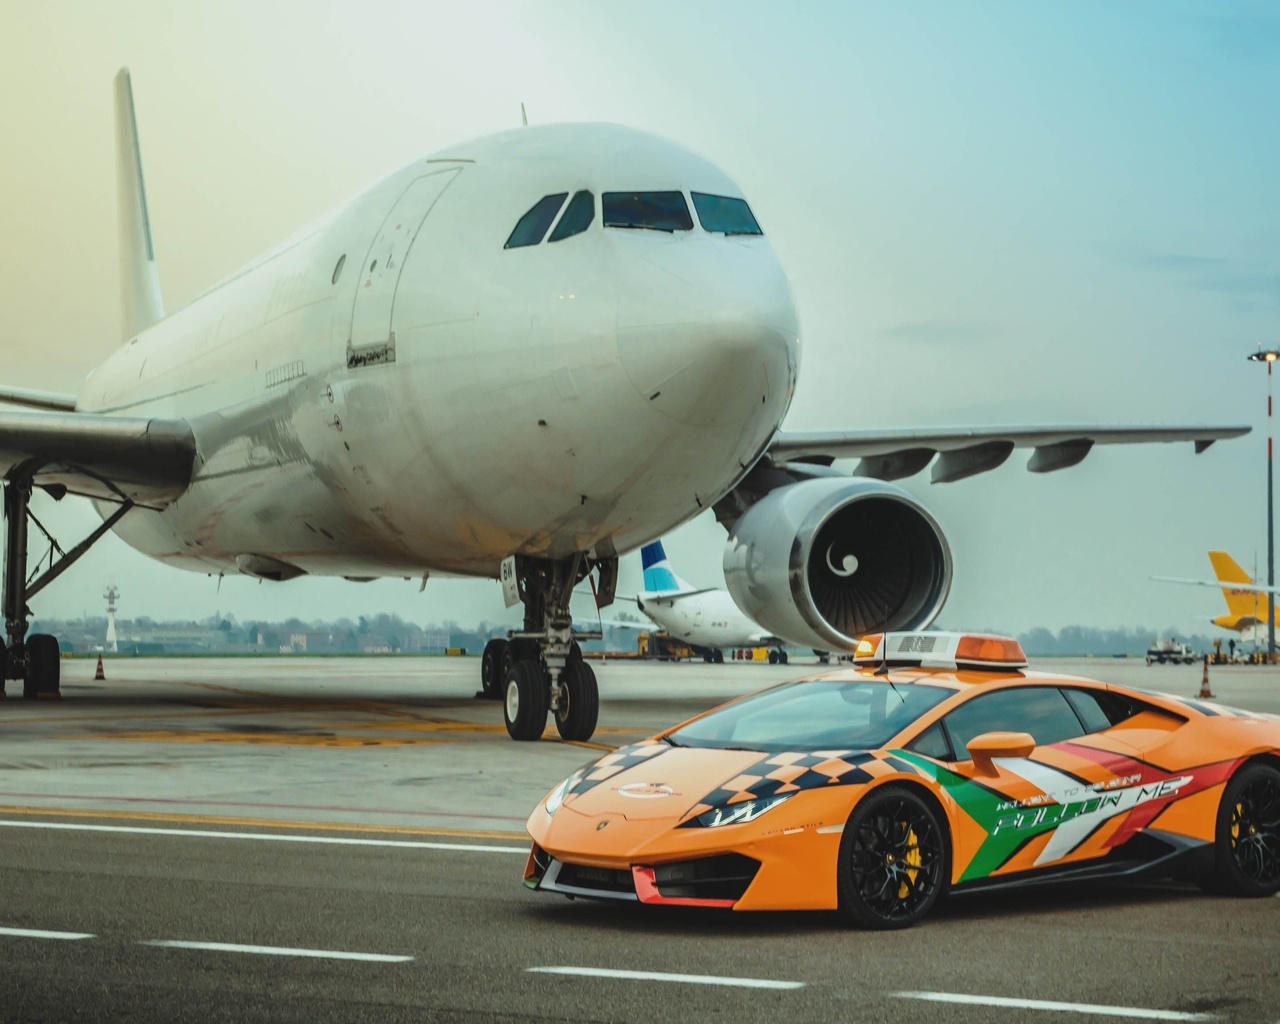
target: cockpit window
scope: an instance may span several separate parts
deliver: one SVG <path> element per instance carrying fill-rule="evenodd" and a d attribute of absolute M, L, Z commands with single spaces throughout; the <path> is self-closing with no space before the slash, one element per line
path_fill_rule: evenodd
<path fill-rule="evenodd" d="M 744 199 L 693 192 L 692 198 L 700 223 L 704 230 L 715 233 L 723 233 L 727 235 L 763 235 L 762 230 Z"/>
<path fill-rule="evenodd" d="M 676 191 L 658 191 L 654 192 L 605 192 L 602 197 L 604 227 L 647 229 L 670 232 L 692 230 L 693 222 L 683 193 Z"/>
<path fill-rule="evenodd" d="M 567 192 L 545 196 L 521 217 L 504 246 L 505 249 L 536 245 L 540 243 L 568 195 Z"/>
<path fill-rule="evenodd" d="M 567 207 L 564 214 L 549 237 L 548 242 L 556 242 L 583 232 L 590 226 L 594 219 L 595 207 L 593 192 L 582 190 L 574 194 Z"/>

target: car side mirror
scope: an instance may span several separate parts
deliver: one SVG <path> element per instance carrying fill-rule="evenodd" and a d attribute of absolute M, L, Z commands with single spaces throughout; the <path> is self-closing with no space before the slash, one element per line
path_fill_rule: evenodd
<path fill-rule="evenodd" d="M 985 776 L 998 777 L 998 771 L 992 761 L 996 758 L 1017 758 L 1030 756 L 1036 745 L 1035 740 L 1030 734 L 1023 732 L 990 732 L 979 735 L 967 743 L 968 752 L 979 772 Z"/>

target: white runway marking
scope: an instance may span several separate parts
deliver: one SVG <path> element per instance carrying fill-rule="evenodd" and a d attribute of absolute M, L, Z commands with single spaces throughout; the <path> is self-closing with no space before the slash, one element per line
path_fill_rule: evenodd
<path fill-rule="evenodd" d="M 1131 1007 L 998 997 L 923 991 L 899 991 L 891 994 L 898 998 L 921 1000 L 948 1003 L 1035 1010 L 1052 1011 L 1154 1020 L 1179 1021 L 1211 1021 L 1219 1018 L 1214 1014 Z"/>
<path fill-rule="evenodd" d="M 20 937 L 59 940 L 82 940 L 95 938 L 93 934 L 28 929 L 5 927 L 0 927 L 0 936 Z"/>
<path fill-rule="evenodd" d="M 389 963 L 400 963 L 414 961 L 413 956 L 340 951 L 223 943 L 170 940 L 151 940 L 140 943 L 149 946 L 190 950 L 238 953 L 247 954 Z"/>
<path fill-rule="evenodd" d="M 226 831 L 97 825 L 59 822 L 43 822 L 16 820 L 0 820 L 0 827 L 26 828 L 68 831 L 81 831 L 149 835 L 287 842 L 335 845 L 345 845 L 490 853 L 502 853 L 528 855 L 528 847 L 498 846 L 421 841 L 391 840 L 305 835 L 233 832 Z"/>
<path fill-rule="evenodd" d="M 540 973 L 633 980 L 641 980 L 749 988 L 791 990 L 806 987 L 803 982 L 671 973 L 561 966 L 527 968 L 528 973 Z"/>

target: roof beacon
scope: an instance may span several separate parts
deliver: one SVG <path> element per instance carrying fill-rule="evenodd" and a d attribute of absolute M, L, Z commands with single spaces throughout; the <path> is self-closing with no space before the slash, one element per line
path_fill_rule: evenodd
<path fill-rule="evenodd" d="M 912 665 L 927 668 L 948 668 L 1020 669 L 1027 667 L 1027 657 L 1016 639 L 985 634 L 925 631 L 884 634 L 868 634 L 859 641 L 853 659 L 856 664 Z"/>

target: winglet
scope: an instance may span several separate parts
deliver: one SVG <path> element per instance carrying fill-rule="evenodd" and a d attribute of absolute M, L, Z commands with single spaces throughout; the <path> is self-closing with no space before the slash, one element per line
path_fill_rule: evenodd
<path fill-rule="evenodd" d="M 117 72 L 114 82 L 116 133 L 119 238 L 123 339 L 127 340 L 163 319 L 164 315 L 145 191 L 130 75 L 126 67 Z"/>

